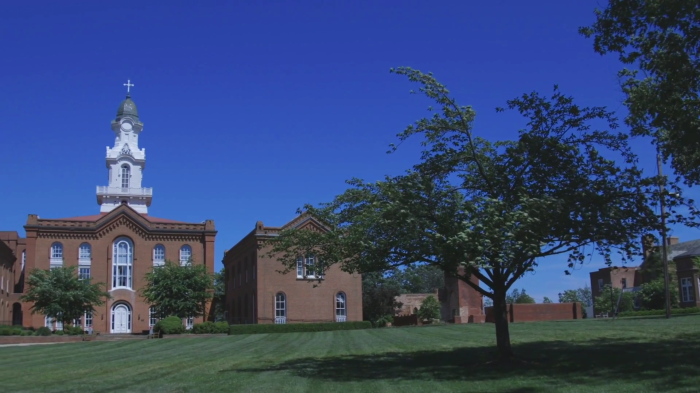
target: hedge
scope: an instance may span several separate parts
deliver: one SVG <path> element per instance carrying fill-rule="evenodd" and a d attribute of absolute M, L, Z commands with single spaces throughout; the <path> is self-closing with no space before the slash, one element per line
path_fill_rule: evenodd
<path fill-rule="evenodd" d="M 179 317 L 171 316 L 166 318 L 159 320 L 153 328 L 153 332 L 161 332 L 164 334 L 181 334 L 185 332 L 185 329 L 183 325 L 182 321 Z"/>
<path fill-rule="evenodd" d="M 254 334 L 277 333 L 306 332 L 316 332 L 342 330 L 349 330 L 368 329 L 372 327 L 371 322 L 367 321 L 359 321 L 355 322 L 341 322 L 319 323 L 304 323 L 282 324 L 262 324 L 240 325 L 232 325 L 229 329 L 229 335 Z"/>
<path fill-rule="evenodd" d="M 648 316 L 665 315 L 665 310 L 644 310 L 642 311 L 633 311 L 621 312 L 617 315 L 620 317 L 625 317 Z M 680 315 L 689 314 L 700 313 L 700 308 L 696 307 L 691 307 L 687 308 L 683 308 L 673 309 L 671 311 L 673 315 Z"/>
<path fill-rule="evenodd" d="M 217 334 L 221 333 L 226 334 L 229 330 L 229 324 L 226 322 L 215 322 L 207 321 L 207 322 L 195 324 L 193 326 L 192 333 L 197 334 Z"/>

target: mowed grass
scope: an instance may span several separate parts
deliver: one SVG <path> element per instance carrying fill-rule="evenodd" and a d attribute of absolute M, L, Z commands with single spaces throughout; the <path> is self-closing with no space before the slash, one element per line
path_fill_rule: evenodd
<path fill-rule="evenodd" d="M 92 342 L 0 348 L 0 391 L 72 391 L 259 392 L 511 392 L 625 392 L 700 391 L 700 316 L 681 316 L 668 320 L 657 318 L 520 323 L 511 324 L 511 338 L 516 354 L 532 361 L 515 366 L 495 366 L 489 363 L 495 356 L 495 333 L 493 324 L 373 329 L 369 330 L 280 334 L 108 342 Z"/>

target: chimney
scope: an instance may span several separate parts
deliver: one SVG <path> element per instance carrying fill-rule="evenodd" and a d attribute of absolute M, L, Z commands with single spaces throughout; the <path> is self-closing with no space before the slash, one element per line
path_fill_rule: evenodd
<path fill-rule="evenodd" d="M 647 234 L 642 236 L 642 247 L 643 255 L 645 260 L 653 251 L 655 240 L 654 236 L 650 234 Z"/>
<path fill-rule="evenodd" d="M 679 243 L 679 238 L 677 237 L 668 237 L 667 241 L 667 245 L 674 245 Z"/>

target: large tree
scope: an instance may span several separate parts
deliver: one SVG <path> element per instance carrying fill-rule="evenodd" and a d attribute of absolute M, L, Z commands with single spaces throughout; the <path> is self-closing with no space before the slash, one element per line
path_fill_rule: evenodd
<path fill-rule="evenodd" d="M 445 284 L 444 279 L 444 272 L 438 267 L 427 264 L 408 265 L 405 269 L 397 269 L 391 274 L 391 278 L 397 281 L 401 288 L 401 293 L 433 293 L 435 290 L 444 288 Z"/>
<path fill-rule="evenodd" d="M 213 297 L 214 277 L 209 273 L 205 265 L 195 265 L 191 261 L 184 265 L 166 260 L 165 265 L 153 267 L 153 270 L 146 274 L 144 286 L 140 289 L 140 293 L 149 304 L 154 307 L 158 315 L 167 316 L 176 316 L 180 318 L 196 317 L 204 314 L 207 302 Z"/>
<path fill-rule="evenodd" d="M 487 298 L 493 299 L 497 344 L 502 359 L 509 360 L 513 357 L 507 320 L 506 293 L 527 272 L 534 271 L 546 256 L 568 255 L 568 269 L 584 262 L 589 254 L 596 252 L 609 264 L 616 249 L 623 263 L 640 251 L 638 241 L 642 234 L 660 226 L 650 202 L 654 202 L 657 179 L 646 179 L 636 165 L 637 158 L 629 148 L 626 134 L 610 131 L 617 127 L 613 114 L 600 107 L 580 107 L 556 88 L 550 99 L 533 92 L 509 101 L 506 105 L 526 118 L 516 140 L 491 142 L 473 133 L 475 113 L 471 107 L 461 106 L 432 75 L 408 68 L 400 68 L 392 71 L 420 84 L 420 91 L 437 103 L 438 109 L 432 117 L 420 120 L 398 135 L 401 141 L 415 136 L 422 138 L 423 151 L 420 162 L 406 174 L 370 183 L 355 179 L 348 181 L 350 188 L 331 202 L 317 206 L 307 205 L 300 209 L 326 223 L 330 231 L 322 232 L 288 229 L 272 240 L 271 255 L 278 255 L 286 270 L 293 270 L 298 256 L 314 251 L 327 266 L 339 264 L 344 271 L 368 272 L 417 263 L 430 264 L 463 281 Z M 473 275 L 480 280 L 481 286 L 469 281 Z M 680 195 L 673 203 L 684 203 Z"/>
<path fill-rule="evenodd" d="M 20 297 L 21 301 L 32 303 L 31 309 L 33 314 L 38 313 L 62 322 L 63 326 L 67 326 L 75 320 L 82 318 L 84 314 L 94 312 L 94 307 L 103 305 L 110 297 L 109 293 L 103 290 L 104 283 L 92 283 L 88 280 L 82 280 L 78 278 L 75 265 L 70 267 L 58 267 L 47 270 L 35 269 L 31 271 L 26 281 L 27 289 L 26 294 Z"/>
<path fill-rule="evenodd" d="M 401 308 L 402 304 L 396 301 L 396 297 L 402 293 L 400 284 L 397 280 L 393 279 L 392 275 L 388 275 L 383 272 L 370 272 L 362 275 L 362 284 L 363 320 L 372 322 L 375 326 L 379 320 L 393 317 L 397 311 Z"/>
<path fill-rule="evenodd" d="M 630 67 L 620 71 L 621 86 L 629 112 L 625 122 L 630 126 L 632 135 L 644 135 L 651 136 L 665 160 L 671 159 L 671 163 L 676 173 L 683 176 L 688 185 L 700 184 L 700 3 L 696 0 L 608 0 L 605 10 L 595 10 L 596 20 L 592 26 L 580 28 L 580 32 L 587 37 L 594 37 L 594 50 L 600 54 L 615 53 L 621 62 Z"/>

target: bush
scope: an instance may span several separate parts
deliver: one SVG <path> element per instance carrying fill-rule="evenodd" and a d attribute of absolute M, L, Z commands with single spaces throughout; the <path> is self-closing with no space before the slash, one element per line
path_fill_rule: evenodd
<path fill-rule="evenodd" d="M 373 323 L 374 327 L 386 327 L 388 323 L 393 323 L 393 316 L 391 315 L 386 315 L 381 317 L 376 321 Z"/>
<path fill-rule="evenodd" d="M 58 330 L 53 333 L 56 335 L 57 335 L 61 336 L 65 334 L 66 333 L 62 330 Z"/>
<path fill-rule="evenodd" d="M 49 336 L 53 333 L 52 332 L 48 327 L 40 327 L 37 329 L 35 334 L 38 336 Z"/>
<path fill-rule="evenodd" d="M 665 315 L 665 310 L 644 310 L 642 311 L 637 311 L 621 312 L 617 315 L 620 317 L 629 317 L 646 316 Z M 696 307 L 692 307 L 688 308 L 684 308 L 672 309 L 671 311 L 673 315 L 682 315 L 689 314 L 700 313 L 700 308 Z"/>
<path fill-rule="evenodd" d="M 426 297 L 422 303 L 420 308 L 418 311 L 418 317 L 422 320 L 440 319 L 440 304 L 434 296 L 431 295 Z"/>
<path fill-rule="evenodd" d="M 324 331 L 347 330 L 367 329 L 373 327 L 369 321 L 363 321 L 359 322 L 341 322 L 319 323 L 276 324 L 263 324 L 241 325 L 231 325 L 229 329 L 229 335 L 252 334 L 280 333 L 303 332 L 319 332 Z"/>
<path fill-rule="evenodd" d="M 21 335 L 24 329 L 20 326 L 12 326 L 2 325 L 4 326 L 0 326 L 0 335 L 2 336 Z"/>
<path fill-rule="evenodd" d="M 65 327 L 64 329 L 64 333 L 68 335 L 82 335 L 84 332 L 81 326 L 72 326 L 70 327 Z"/>
<path fill-rule="evenodd" d="M 182 321 L 179 317 L 171 316 L 160 320 L 157 322 L 153 329 L 154 332 L 165 334 L 181 334 L 185 332 L 185 329 L 183 325 Z"/>

